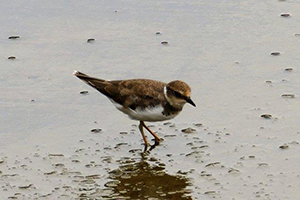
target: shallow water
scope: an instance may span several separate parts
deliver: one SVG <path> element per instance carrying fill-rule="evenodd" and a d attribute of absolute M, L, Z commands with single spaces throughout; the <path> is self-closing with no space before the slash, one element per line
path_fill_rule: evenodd
<path fill-rule="evenodd" d="M 300 83 L 298 66 L 300 52 L 298 22 L 300 17 L 298 1 L 224 1 L 194 1 L 184 2 L 173 0 L 165 2 L 104 1 L 67 2 L 63 1 L 14 1 L 6 2 L 0 9 L 3 18 L 0 22 L 2 28 L 0 44 L 1 65 L 0 88 L 1 92 L 0 121 L 0 198 L 25 199 L 41 198 L 80 199 L 96 198 L 111 199 L 271 199 L 299 199 L 300 175 L 298 168 L 300 127 L 298 121 L 300 101 L 298 91 Z M 109 79 L 149 78 L 167 82 L 176 79 L 184 80 L 192 87 L 192 97 L 197 107 L 186 105 L 181 114 L 169 123 L 149 123 L 150 127 L 165 140 L 148 154 L 144 154 L 141 136 L 135 123 L 116 110 L 110 101 L 72 75 L 74 69 L 100 78 Z M 191 127 L 197 131 L 185 134 L 180 130 Z M 97 134 L 91 129 L 102 129 Z M 11 36 L 21 36 L 15 39 L 7 39 Z M 281 17 L 285 12 L 290 17 Z M 95 41 L 87 43 L 92 37 Z M 88 90 L 87 94 L 79 93 Z M 163 45 L 163 40 L 169 44 Z"/>

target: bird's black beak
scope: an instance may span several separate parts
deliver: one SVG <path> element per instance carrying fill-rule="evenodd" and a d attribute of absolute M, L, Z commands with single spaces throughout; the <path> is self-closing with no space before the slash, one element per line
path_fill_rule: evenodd
<path fill-rule="evenodd" d="M 187 103 L 188 103 L 195 107 L 196 107 L 195 103 L 189 98 L 186 99 Z"/>

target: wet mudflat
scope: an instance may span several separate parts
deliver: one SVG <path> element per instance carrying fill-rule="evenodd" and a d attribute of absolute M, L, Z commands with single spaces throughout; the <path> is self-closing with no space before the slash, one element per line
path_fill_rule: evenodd
<path fill-rule="evenodd" d="M 189 199 L 214 198 L 220 199 L 227 198 L 242 198 L 246 196 L 254 198 L 286 198 L 295 194 L 294 192 L 298 187 L 299 176 L 296 171 L 292 171 L 293 166 L 297 164 L 296 153 L 299 149 L 299 143 L 295 141 L 284 141 L 288 148 L 279 146 L 270 142 L 276 138 L 266 138 L 262 136 L 256 136 L 260 142 L 250 143 L 246 142 L 235 144 L 236 135 L 226 130 L 209 131 L 207 127 L 203 126 L 199 127 L 194 125 L 195 133 L 185 133 L 180 130 L 185 124 L 161 124 L 152 127 L 165 140 L 149 153 L 143 153 L 142 141 L 137 128 L 133 126 L 129 133 L 116 134 L 112 139 L 109 132 L 93 133 L 87 133 L 83 136 L 79 136 L 80 140 L 69 142 L 58 141 L 59 145 L 66 145 L 65 148 L 51 142 L 59 138 L 51 138 L 47 140 L 50 144 L 20 145 L 30 149 L 21 152 L 1 154 L 1 193 L 7 197 L 14 199 L 21 198 L 38 198 L 46 197 L 50 198 L 109 199 L 142 199 L 146 198 L 167 199 Z M 287 185 L 284 193 L 276 193 L 283 185 L 285 181 Z"/>
<path fill-rule="evenodd" d="M 175 0 L 166 2 L 102 1 L 74 2 L 70 4 L 64 2 L 28 1 L 26 5 L 19 1 L 13 1 L 0 8 L 1 14 L 6 20 L 1 21 L 1 65 L 0 88 L 1 92 L 0 121 L 0 199 L 183 199 L 299 199 L 300 180 L 299 161 L 300 157 L 299 92 L 300 79 L 299 68 L 299 33 L 298 25 L 300 4 L 296 1 L 191 1 L 183 3 Z M 136 123 L 115 109 L 109 100 L 76 79 L 72 74 L 74 69 L 106 79 L 148 78 L 165 81 L 180 79 L 188 83 L 192 89 L 192 96 L 197 108 L 186 105 L 182 113 L 170 122 L 149 123 L 150 127 L 164 140 L 149 153 L 143 153 L 142 139 Z"/>

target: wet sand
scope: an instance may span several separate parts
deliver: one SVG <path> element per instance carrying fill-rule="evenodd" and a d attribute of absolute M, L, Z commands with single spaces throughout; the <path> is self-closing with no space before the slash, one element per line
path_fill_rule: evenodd
<path fill-rule="evenodd" d="M 200 1 L 181 2 L 177 1 L 160 2 L 114 1 L 105 2 L 91 1 L 70 3 L 62 1 L 49 2 L 43 1 L 29 1 L 25 4 L 16 0 L 0 8 L 4 20 L 1 20 L 1 65 L 0 88 L 1 92 L 0 121 L 0 199 L 190 199 L 300 199 L 299 145 L 300 129 L 299 121 L 299 54 L 300 31 L 298 27 L 300 4 L 296 1 Z M 116 110 L 110 101 L 72 75 L 73 69 L 105 79 L 149 78 L 167 82 L 178 78 L 186 82 L 192 87 L 192 96 L 197 108 L 187 105 L 179 116 L 169 122 L 147 123 L 165 140 L 148 154 L 143 154 L 142 138 L 137 127 L 137 122 L 129 120 L 125 115 Z M 195 129 L 190 133 L 181 132 L 187 128 Z"/>

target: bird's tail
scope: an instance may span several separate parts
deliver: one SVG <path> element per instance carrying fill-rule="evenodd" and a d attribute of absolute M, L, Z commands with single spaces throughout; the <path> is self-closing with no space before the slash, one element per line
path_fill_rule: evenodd
<path fill-rule="evenodd" d="M 89 76 L 83 73 L 78 71 L 75 71 L 72 73 L 80 79 L 83 80 L 91 80 L 106 81 L 98 78 L 97 78 Z"/>
<path fill-rule="evenodd" d="M 78 71 L 74 71 L 73 74 L 80 79 L 91 86 L 97 89 L 99 89 L 106 85 L 106 81 L 105 80 L 93 77 L 91 77 L 83 73 Z"/>

